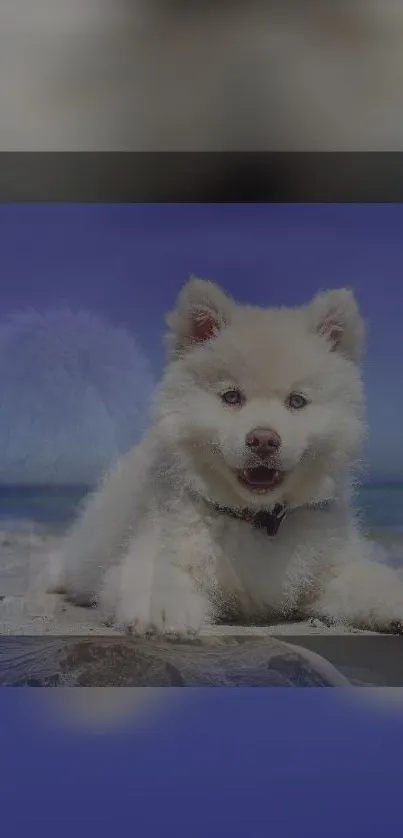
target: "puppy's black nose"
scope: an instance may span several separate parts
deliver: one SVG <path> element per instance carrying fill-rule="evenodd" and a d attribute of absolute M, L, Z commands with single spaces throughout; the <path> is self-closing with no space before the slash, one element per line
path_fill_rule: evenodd
<path fill-rule="evenodd" d="M 267 459 L 276 452 L 281 445 L 281 438 L 276 432 L 271 429 L 263 428 L 257 428 L 248 433 L 246 437 L 245 442 L 248 448 L 261 459 Z"/>

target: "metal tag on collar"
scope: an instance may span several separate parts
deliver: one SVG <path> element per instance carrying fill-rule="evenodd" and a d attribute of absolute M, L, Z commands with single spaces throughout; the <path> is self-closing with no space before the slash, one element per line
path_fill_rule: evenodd
<path fill-rule="evenodd" d="M 288 508 L 285 504 L 277 503 L 273 508 L 270 513 L 270 518 L 267 523 L 266 527 L 267 535 L 271 537 L 276 535 L 283 521 L 288 513 Z"/>
<path fill-rule="evenodd" d="M 278 503 L 271 510 L 267 510 L 257 513 L 254 520 L 254 525 L 261 529 L 265 529 L 268 536 L 272 537 L 276 535 L 282 522 L 288 513 L 288 507 L 284 504 Z"/>

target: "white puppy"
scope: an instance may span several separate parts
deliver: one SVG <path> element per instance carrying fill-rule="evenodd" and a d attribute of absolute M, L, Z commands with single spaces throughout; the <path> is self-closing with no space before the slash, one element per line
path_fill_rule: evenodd
<path fill-rule="evenodd" d="M 309 305 L 296 309 L 267 309 L 238 305 L 211 282 L 193 279 L 181 290 L 175 311 L 168 317 L 170 358 L 156 395 L 152 425 L 139 446 L 124 456 L 91 499 L 52 565 L 54 585 L 79 604 L 97 603 L 104 619 L 142 634 L 150 632 L 187 634 L 197 632 L 205 621 L 224 620 L 257 623 L 313 617 L 381 631 L 398 630 L 403 617 L 403 585 L 393 571 L 372 559 L 370 545 L 361 534 L 350 504 L 352 463 L 356 460 L 365 431 L 363 390 L 359 366 L 364 327 L 352 293 L 346 289 L 321 293 Z"/>

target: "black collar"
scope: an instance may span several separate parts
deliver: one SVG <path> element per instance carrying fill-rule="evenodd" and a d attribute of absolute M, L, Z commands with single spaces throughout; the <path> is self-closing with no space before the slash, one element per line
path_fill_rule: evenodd
<path fill-rule="evenodd" d="M 282 523 L 289 512 L 289 508 L 287 504 L 278 503 L 270 510 L 260 510 L 256 511 L 248 509 L 239 510 L 235 510 L 228 507 L 223 507 L 214 503 L 214 508 L 217 512 L 239 520 L 247 522 L 257 529 L 265 529 L 267 536 L 274 537 L 277 533 Z"/>
<path fill-rule="evenodd" d="M 211 504 L 216 512 L 241 521 L 245 521 L 255 528 L 260 529 L 265 529 L 267 536 L 274 537 L 277 533 L 282 523 L 292 509 L 285 503 L 278 503 L 273 506 L 271 510 L 259 510 L 243 509 L 237 510 L 217 504 Z M 326 498 L 303 505 L 315 509 L 327 509 L 334 499 L 329 498 Z"/>

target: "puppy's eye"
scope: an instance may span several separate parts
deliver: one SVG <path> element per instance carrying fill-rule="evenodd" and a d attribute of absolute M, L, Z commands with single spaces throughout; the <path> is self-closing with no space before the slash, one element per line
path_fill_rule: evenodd
<path fill-rule="evenodd" d="M 301 393 L 292 392 L 286 400 L 286 405 L 290 408 L 294 410 L 300 410 L 308 405 L 308 401 Z"/>
<path fill-rule="evenodd" d="M 221 394 L 221 399 L 226 405 L 240 406 L 245 403 L 245 398 L 243 394 L 240 390 L 234 388 L 226 391 Z"/>

